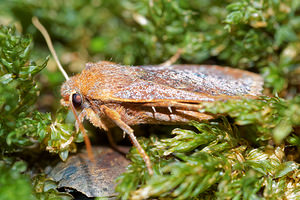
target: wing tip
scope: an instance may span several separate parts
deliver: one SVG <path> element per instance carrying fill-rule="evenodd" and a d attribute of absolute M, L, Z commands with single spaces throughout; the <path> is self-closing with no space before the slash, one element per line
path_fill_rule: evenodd
<path fill-rule="evenodd" d="M 253 80 L 253 84 L 252 84 L 250 93 L 252 93 L 249 95 L 261 96 L 263 91 L 264 80 L 262 76 L 261 75 L 252 73 Z"/>

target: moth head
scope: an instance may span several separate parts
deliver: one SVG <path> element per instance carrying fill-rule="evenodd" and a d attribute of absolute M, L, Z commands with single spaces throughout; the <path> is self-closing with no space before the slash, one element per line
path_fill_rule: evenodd
<path fill-rule="evenodd" d="M 62 85 L 61 89 L 61 93 L 62 97 L 61 102 L 62 105 L 68 107 L 72 104 L 74 108 L 78 109 L 79 108 L 82 106 L 83 102 L 83 98 L 79 90 L 76 86 L 76 82 L 74 80 L 75 77 L 73 77 L 67 81 Z"/>

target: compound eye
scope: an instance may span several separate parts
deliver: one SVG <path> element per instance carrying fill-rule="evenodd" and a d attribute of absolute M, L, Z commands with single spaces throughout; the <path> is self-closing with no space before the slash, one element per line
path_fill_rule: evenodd
<path fill-rule="evenodd" d="M 81 106 L 82 102 L 82 98 L 80 94 L 76 93 L 75 92 L 72 96 L 72 102 L 75 108 L 77 108 Z"/>

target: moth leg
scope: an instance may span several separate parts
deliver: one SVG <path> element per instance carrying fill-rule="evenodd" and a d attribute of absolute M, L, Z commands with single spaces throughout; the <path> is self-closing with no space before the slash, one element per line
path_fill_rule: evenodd
<path fill-rule="evenodd" d="M 151 107 L 154 113 L 156 112 L 156 110 L 154 106 Z"/>
<path fill-rule="evenodd" d="M 125 156 L 127 152 L 126 151 L 122 151 L 117 145 L 112 135 L 112 132 L 108 130 L 107 133 L 108 140 L 110 144 L 111 147 L 115 150 L 121 154 Z"/>
<path fill-rule="evenodd" d="M 216 117 L 214 116 L 216 115 L 207 114 L 194 111 L 184 110 L 176 110 L 176 112 L 181 114 L 184 115 L 192 117 L 197 120 L 197 119 L 202 121 L 203 120 L 210 120 Z"/>
<path fill-rule="evenodd" d="M 112 148 L 119 152 L 120 153 L 125 154 L 124 152 L 119 149 L 114 141 L 112 135 L 111 137 L 111 133 L 104 123 L 103 123 L 101 119 L 92 108 L 85 108 L 80 114 L 78 117 L 80 122 L 82 122 L 84 119 L 85 118 L 89 120 L 95 127 L 98 127 L 103 129 L 107 132 L 108 140 Z M 76 122 L 75 126 L 77 131 L 79 130 L 79 126 L 77 122 Z"/>
<path fill-rule="evenodd" d="M 104 129 L 106 131 L 108 131 L 108 129 L 102 122 L 98 115 L 90 108 L 84 108 L 80 114 L 78 116 L 79 122 L 82 123 L 84 119 L 85 118 L 89 120 L 94 126 Z M 79 127 L 79 125 L 77 121 L 75 123 L 76 130 L 78 133 Z"/>
<path fill-rule="evenodd" d="M 198 104 L 183 103 L 179 102 L 170 101 L 168 102 L 163 102 L 147 103 L 142 104 L 145 106 L 149 106 L 154 107 L 154 106 L 159 107 L 167 107 L 169 110 L 171 114 L 172 112 L 171 108 L 175 108 L 180 109 L 194 111 L 198 111 L 203 108 L 203 106 Z"/>
<path fill-rule="evenodd" d="M 86 116 L 86 109 L 83 109 L 81 113 L 78 115 L 78 119 L 81 124 Z M 76 132 L 79 132 L 79 124 L 77 120 L 76 119 L 75 124 Z"/>
<path fill-rule="evenodd" d="M 104 129 L 105 131 L 109 131 L 108 130 L 107 126 L 103 123 L 101 119 L 97 114 L 92 108 L 87 108 L 86 111 L 86 117 L 94 126 Z"/>
<path fill-rule="evenodd" d="M 93 111 L 98 109 L 87 108 L 90 109 L 86 112 L 88 113 L 87 116 L 89 117 L 87 117 L 92 124 L 97 127 L 102 128 L 107 132 L 107 136 L 110 146 L 115 150 L 121 154 L 125 155 L 126 153 L 119 148 L 115 142 L 112 136 L 112 134 L 110 130 L 109 130 L 105 124 L 105 123 L 102 122 L 101 117 L 99 117 L 99 111 L 97 112 Z"/>
<path fill-rule="evenodd" d="M 109 118 L 125 132 L 128 134 L 133 144 L 138 150 L 139 153 L 143 159 L 148 169 L 149 174 L 152 175 L 153 175 L 153 171 L 149 156 L 146 153 L 137 140 L 133 132 L 134 132 L 132 128 L 127 125 L 126 123 L 121 120 L 121 117 L 118 112 L 112 109 L 111 109 L 104 105 L 101 106 L 101 107 L 104 112 L 108 117 Z"/>

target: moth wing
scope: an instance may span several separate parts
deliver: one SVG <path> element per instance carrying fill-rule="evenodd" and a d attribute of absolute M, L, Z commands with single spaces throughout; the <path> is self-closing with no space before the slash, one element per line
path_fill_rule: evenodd
<path fill-rule="evenodd" d="M 259 75 L 242 70 L 212 65 L 174 65 L 166 67 L 158 66 L 147 66 L 135 67 L 116 65 L 101 65 L 101 70 L 94 70 L 90 67 L 86 72 L 92 73 L 91 76 L 96 76 L 93 80 L 101 79 L 102 81 L 90 82 L 89 97 L 95 99 L 100 99 L 109 101 L 132 102 L 152 102 L 168 100 L 183 102 L 195 102 L 221 100 L 234 98 L 249 97 L 257 96 L 261 94 L 263 84 L 263 80 Z"/>
<path fill-rule="evenodd" d="M 170 66 L 143 66 L 141 67 L 147 71 L 150 71 L 150 76 L 145 78 L 147 81 L 153 77 L 157 83 L 161 81 L 163 85 L 167 84 L 169 86 L 180 89 L 183 88 L 186 90 L 196 92 L 209 94 L 215 96 L 224 94 L 230 96 L 257 95 L 261 95 L 263 87 L 263 79 L 260 75 L 250 72 L 244 70 L 236 69 L 228 67 L 223 67 L 215 65 L 172 65 Z M 160 77 L 159 79 L 156 77 Z"/>

